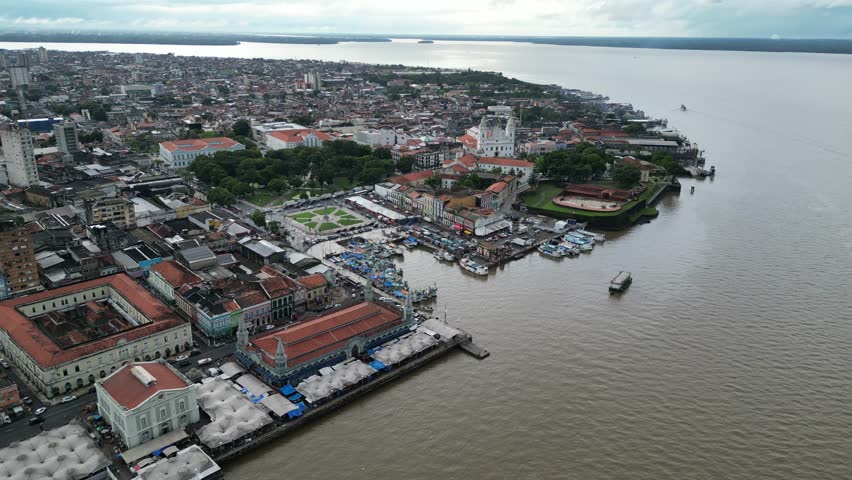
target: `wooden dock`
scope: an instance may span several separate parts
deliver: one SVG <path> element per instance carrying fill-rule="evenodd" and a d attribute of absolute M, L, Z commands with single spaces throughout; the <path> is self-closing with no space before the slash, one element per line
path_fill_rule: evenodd
<path fill-rule="evenodd" d="M 487 358 L 491 353 L 487 350 L 474 344 L 471 339 L 469 339 L 459 343 L 458 346 L 461 350 L 473 356 L 478 359 L 482 359 Z"/>

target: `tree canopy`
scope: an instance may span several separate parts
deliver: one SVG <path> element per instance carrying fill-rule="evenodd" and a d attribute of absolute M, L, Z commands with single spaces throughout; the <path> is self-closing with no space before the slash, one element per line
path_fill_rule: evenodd
<path fill-rule="evenodd" d="M 579 143 L 574 150 L 562 150 L 545 153 L 536 163 L 536 170 L 542 175 L 556 179 L 574 182 L 584 182 L 590 180 L 594 175 L 598 175 L 606 171 L 606 166 L 610 158 L 589 143 Z"/>
<path fill-rule="evenodd" d="M 623 188 L 629 188 L 637 184 L 642 176 L 638 166 L 621 163 L 614 167 L 612 173 L 612 178 L 618 187 Z"/>
<path fill-rule="evenodd" d="M 234 135 L 238 136 L 245 137 L 249 136 L 251 132 L 251 126 L 249 122 L 244 119 L 240 119 L 235 122 L 232 126 L 232 130 Z"/>

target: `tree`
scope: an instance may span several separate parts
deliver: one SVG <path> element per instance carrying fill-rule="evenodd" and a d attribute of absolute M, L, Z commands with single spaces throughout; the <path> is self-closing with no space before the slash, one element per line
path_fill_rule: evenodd
<path fill-rule="evenodd" d="M 287 190 L 288 186 L 287 181 L 283 178 L 274 178 L 270 180 L 267 184 L 267 188 L 268 188 L 280 194 Z"/>
<path fill-rule="evenodd" d="M 439 188 L 441 185 L 442 181 L 441 177 L 437 176 L 438 175 L 433 175 L 433 176 L 426 179 L 424 183 L 435 189 Z"/>
<path fill-rule="evenodd" d="M 645 129 L 643 125 L 638 123 L 632 123 L 622 128 L 624 131 L 632 135 L 636 135 L 640 134 L 645 133 Z"/>
<path fill-rule="evenodd" d="M 412 171 L 414 165 L 415 159 L 412 157 L 402 157 L 396 164 L 398 171 L 404 174 Z"/>
<path fill-rule="evenodd" d="M 280 222 L 278 221 L 271 221 L 267 223 L 267 228 L 271 233 L 276 234 L 280 233 Z"/>
<path fill-rule="evenodd" d="M 235 122 L 232 126 L 232 130 L 235 135 L 245 137 L 249 136 L 251 132 L 251 126 L 249 122 L 244 119 L 240 119 Z"/>
<path fill-rule="evenodd" d="M 641 173 L 638 167 L 622 163 L 617 165 L 613 168 L 612 177 L 613 181 L 621 188 L 629 188 L 638 183 L 641 177 Z"/>
<path fill-rule="evenodd" d="M 228 205 L 233 204 L 235 200 L 235 196 L 228 190 L 224 188 L 214 187 L 208 194 L 208 201 L 211 203 L 223 205 Z"/>
<path fill-rule="evenodd" d="M 266 219 L 265 212 L 259 210 L 255 210 L 250 214 L 250 218 L 257 226 L 262 227 L 266 226 Z"/>

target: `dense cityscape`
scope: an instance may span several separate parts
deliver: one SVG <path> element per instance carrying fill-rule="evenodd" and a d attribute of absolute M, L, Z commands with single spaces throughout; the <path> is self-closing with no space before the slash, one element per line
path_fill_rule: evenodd
<path fill-rule="evenodd" d="M 497 73 L 344 63 L 37 50 L 1 51 L 0 202 L 0 342 L 3 368 L 0 377 L 0 478 L 223 478 L 219 466 L 458 347 L 480 360 L 489 354 L 435 308 L 441 285 L 411 285 L 399 266 L 410 249 L 427 249 L 440 262 L 459 265 L 459 275 L 500 275 L 496 267 L 537 252 L 550 259 L 588 254 L 607 237 L 600 230 L 618 230 L 656 217 L 655 203 L 668 192 L 680 190 L 679 175 L 708 176 L 701 150 L 663 120 L 594 93 L 522 82 Z M 620 293 L 631 284 L 628 271 L 615 276 L 609 290 Z"/>

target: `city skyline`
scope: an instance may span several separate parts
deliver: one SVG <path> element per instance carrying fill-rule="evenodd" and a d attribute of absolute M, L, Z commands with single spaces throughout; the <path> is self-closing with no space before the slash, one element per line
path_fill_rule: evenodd
<path fill-rule="evenodd" d="M 545 0 L 532 5 L 515 0 L 474 0 L 463 4 L 442 0 L 417 5 L 416 9 L 400 9 L 397 4 L 385 1 L 361 2 L 324 1 L 320 4 L 308 4 L 283 0 L 209 0 L 201 3 L 184 0 L 156 0 L 140 4 L 108 0 L 92 0 L 84 2 L 61 2 L 57 0 L 34 0 L 8 6 L 0 17 L 0 30 L 133 31 L 294 34 L 374 34 L 390 36 L 401 33 L 422 35 L 593 36 L 753 37 L 762 38 L 852 38 L 852 0 L 752 0 L 745 2 L 721 0 L 652 1 L 648 0 L 596 1 L 589 2 Z"/>

